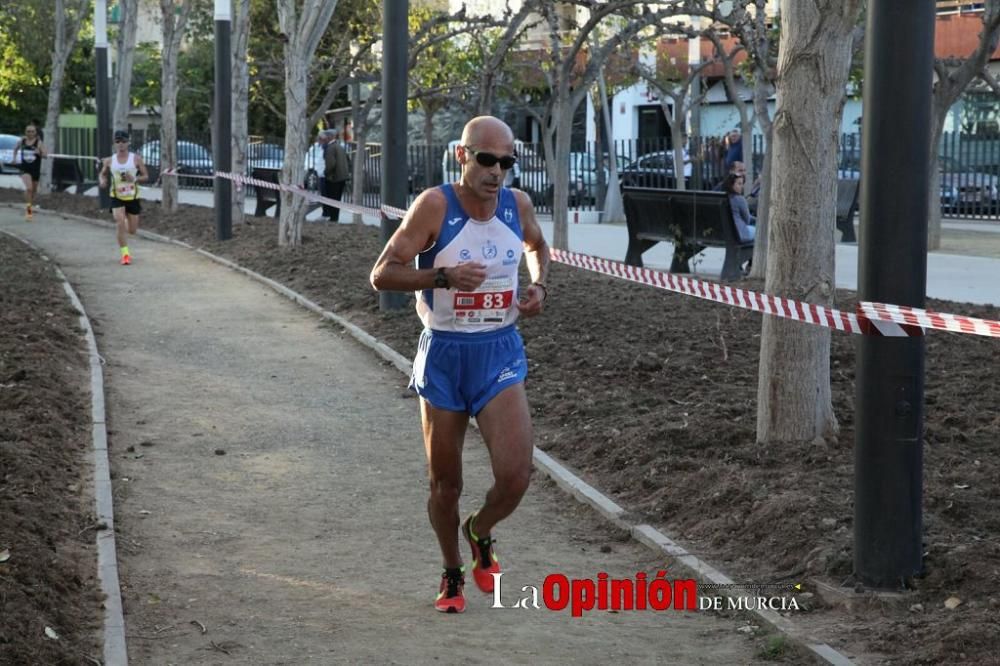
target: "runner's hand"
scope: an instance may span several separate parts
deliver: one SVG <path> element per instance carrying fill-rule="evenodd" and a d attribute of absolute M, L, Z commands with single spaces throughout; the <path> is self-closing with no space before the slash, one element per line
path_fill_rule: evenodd
<path fill-rule="evenodd" d="M 522 298 L 516 303 L 521 316 L 528 317 L 536 316 L 542 312 L 543 307 L 543 303 L 547 296 L 543 288 L 533 283 L 525 291 Z"/>
<path fill-rule="evenodd" d="M 477 262 L 467 262 L 448 268 L 447 273 L 450 288 L 457 289 L 463 291 L 473 291 L 479 287 L 486 279 L 486 266 Z"/>

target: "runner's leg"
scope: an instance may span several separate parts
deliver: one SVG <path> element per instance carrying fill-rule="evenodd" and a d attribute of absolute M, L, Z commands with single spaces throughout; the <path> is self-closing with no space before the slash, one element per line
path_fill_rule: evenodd
<path fill-rule="evenodd" d="M 128 242 L 127 237 L 127 227 L 126 212 L 124 206 L 119 206 L 112 209 L 114 218 L 116 225 L 116 236 L 119 247 L 127 247 Z"/>
<path fill-rule="evenodd" d="M 421 413 L 430 487 L 430 495 L 428 501 L 428 513 L 442 552 L 444 566 L 448 568 L 461 566 L 462 562 L 458 544 L 459 504 L 463 484 L 462 475 L 462 450 L 469 417 L 465 413 L 437 409 L 421 398 Z"/>
<path fill-rule="evenodd" d="M 474 527 L 476 535 L 484 537 L 490 534 L 493 526 L 511 514 L 517 507 L 528 488 L 532 471 L 533 439 L 529 408 L 523 383 L 519 383 L 504 390 L 491 400 L 477 415 L 477 422 L 489 452 L 495 482 L 487 494 L 485 503 L 476 516 Z"/>

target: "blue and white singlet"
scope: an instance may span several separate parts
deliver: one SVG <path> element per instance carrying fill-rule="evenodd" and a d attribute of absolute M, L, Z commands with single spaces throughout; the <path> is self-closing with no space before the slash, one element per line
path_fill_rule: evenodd
<path fill-rule="evenodd" d="M 506 188 L 500 188 L 497 209 L 488 221 L 475 220 L 464 211 L 451 184 L 439 186 L 447 200 L 447 209 L 436 243 L 416 256 L 417 269 L 449 267 L 468 262 L 478 262 L 486 266 L 487 278 L 479 288 L 470 292 L 453 289 L 429 289 L 416 292 L 417 312 L 425 328 L 432 330 L 475 333 L 495 330 L 512 325 L 517 319 L 518 270 L 523 250 L 523 234 L 514 193 Z"/>

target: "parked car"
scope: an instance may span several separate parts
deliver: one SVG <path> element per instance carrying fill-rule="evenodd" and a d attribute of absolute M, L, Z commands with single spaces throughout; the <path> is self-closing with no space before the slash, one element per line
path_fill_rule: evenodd
<path fill-rule="evenodd" d="M 268 169 L 279 170 L 283 168 L 285 153 L 284 146 L 272 143 L 250 143 L 247 149 L 247 174 L 251 173 L 253 169 Z M 304 180 L 306 189 L 318 190 L 319 181 L 325 166 L 323 156 L 322 146 L 318 143 L 311 143 L 306 152 L 304 167 Z"/>
<path fill-rule="evenodd" d="M 963 209 L 971 209 L 997 208 L 1000 203 L 998 192 L 1000 181 L 997 175 L 976 170 L 949 156 L 939 154 L 938 161 L 940 169 L 940 177 L 938 186 L 940 190 L 940 203 L 943 210 L 955 211 Z M 851 155 L 841 159 L 838 169 L 838 178 L 860 179 L 860 158 L 856 155 Z"/>
<path fill-rule="evenodd" d="M 942 205 L 954 209 L 971 209 L 996 208 L 1000 202 L 998 195 L 998 177 L 994 174 L 978 171 L 948 156 L 938 157 L 941 174 L 940 183 L 942 191 Z M 951 201 L 943 200 L 946 194 Z"/>
<path fill-rule="evenodd" d="M 0 173 L 20 173 L 18 169 L 14 166 L 14 149 L 21 138 L 17 136 L 8 134 L 0 134 Z"/>
<path fill-rule="evenodd" d="M 635 187 L 672 188 L 676 186 L 673 151 L 657 151 L 642 155 L 618 172 L 621 185 Z M 685 161 L 685 177 L 689 178 L 691 174 L 690 158 Z"/>
<path fill-rule="evenodd" d="M 190 185 L 210 186 L 211 181 L 203 178 L 184 178 L 183 175 L 204 176 L 211 176 L 215 170 L 211 154 L 204 146 L 191 142 L 181 140 L 177 142 L 176 155 L 179 184 Z M 150 177 L 153 181 L 158 177 L 161 166 L 161 147 L 159 139 L 144 144 L 139 148 L 138 152 L 150 171 Z"/>

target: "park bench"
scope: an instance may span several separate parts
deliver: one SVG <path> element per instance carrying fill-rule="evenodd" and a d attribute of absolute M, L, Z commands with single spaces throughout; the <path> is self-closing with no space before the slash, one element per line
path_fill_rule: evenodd
<path fill-rule="evenodd" d="M 859 179 L 838 179 L 837 188 L 836 226 L 841 232 L 841 241 L 853 243 L 857 242 L 854 226 L 854 219 L 858 204 L 859 194 Z"/>
<path fill-rule="evenodd" d="M 742 265 L 752 258 L 754 242 L 740 239 L 732 214 L 727 193 L 712 191 L 625 187 L 622 191 L 628 234 L 628 245 L 625 261 L 627 265 L 642 266 L 642 253 L 662 241 L 673 243 L 674 253 L 670 271 L 678 273 L 689 272 L 688 259 L 709 246 L 724 247 L 726 251 L 721 280 L 734 280 L 743 277 Z"/>
<path fill-rule="evenodd" d="M 266 216 L 268 209 L 272 206 L 276 206 L 275 211 L 275 217 L 280 217 L 281 205 L 280 190 L 255 186 L 256 205 L 254 213 L 255 216 Z M 257 168 L 252 170 L 251 174 L 252 178 L 276 184 L 276 186 L 279 182 L 280 170 Z"/>
<path fill-rule="evenodd" d="M 76 158 L 55 157 L 53 160 L 51 181 L 53 190 L 61 192 L 66 190 L 70 185 L 76 185 L 76 193 L 82 193 L 84 178 L 82 171 Z"/>

